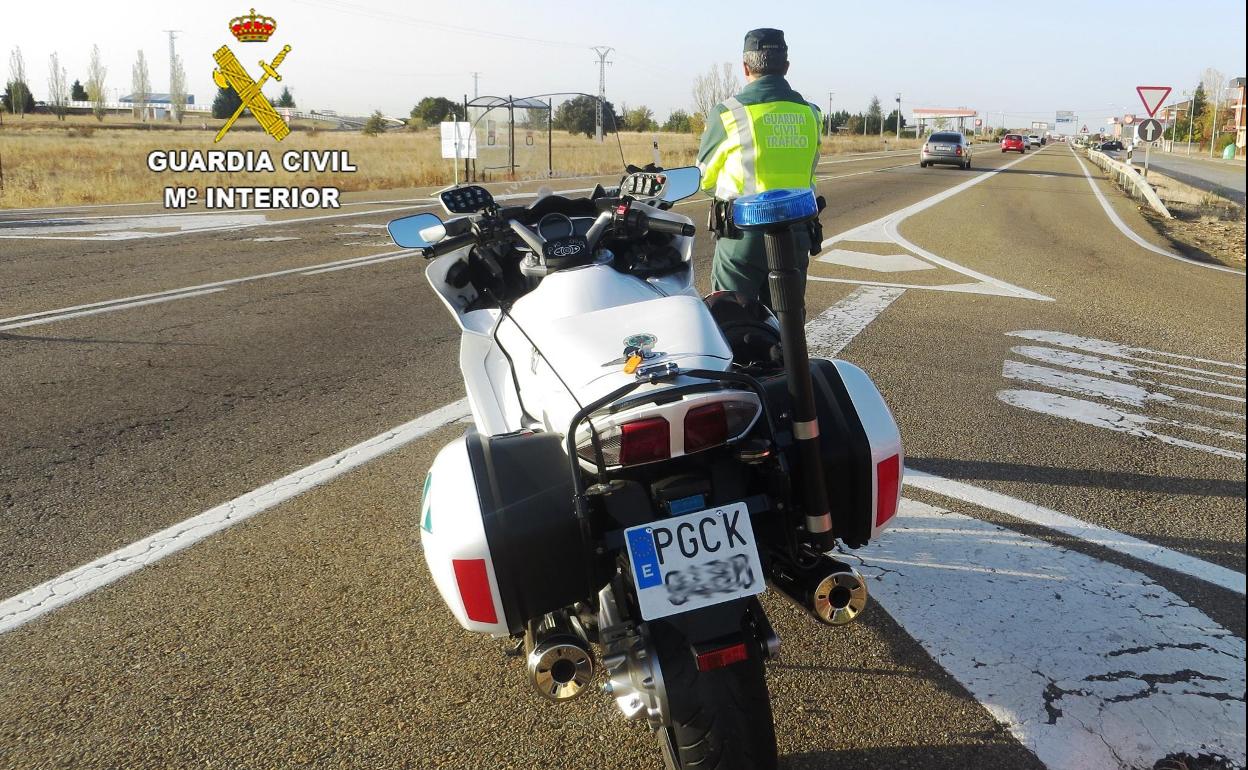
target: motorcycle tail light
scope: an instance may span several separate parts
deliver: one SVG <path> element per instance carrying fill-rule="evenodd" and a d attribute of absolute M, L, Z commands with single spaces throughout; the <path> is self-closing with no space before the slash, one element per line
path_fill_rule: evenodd
<path fill-rule="evenodd" d="M 679 400 L 657 404 L 653 403 L 592 418 L 601 452 L 601 463 L 607 467 L 639 465 L 698 452 L 732 442 L 744 436 L 762 415 L 762 406 L 755 393 L 729 392 L 691 394 Z M 577 427 L 577 456 L 589 463 L 599 463 L 590 425 L 588 420 Z"/>
<path fill-rule="evenodd" d="M 684 419 L 684 452 L 688 454 L 721 445 L 739 437 L 748 430 L 760 412 L 758 405 L 752 401 L 727 400 L 721 401 L 690 409 Z"/>
<path fill-rule="evenodd" d="M 686 414 L 684 422 L 684 447 L 687 454 L 726 442 L 728 435 L 727 418 L 723 402 L 716 402 L 708 405 L 692 409 Z"/>
<path fill-rule="evenodd" d="M 665 418 L 655 417 L 626 423 L 620 426 L 619 461 L 620 465 L 634 465 L 670 458 L 670 426 Z"/>

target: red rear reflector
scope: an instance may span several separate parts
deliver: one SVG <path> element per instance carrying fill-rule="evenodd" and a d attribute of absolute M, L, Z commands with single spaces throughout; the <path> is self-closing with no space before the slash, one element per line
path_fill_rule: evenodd
<path fill-rule="evenodd" d="M 748 649 L 745 643 L 739 643 L 731 646 L 699 654 L 696 657 L 698 671 L 707 671 L 723 667 L 744 661 L 748 658 Z"/>
<path fill-rule="evenodd" d="M 670 428 L 667 420 L 661 417 L 656 417 L 625 423 L 621 427 L 620 465 L 632 465 L 670 458 Z"/>
<path fill-rule="evenodd" d="M 875 526 L 880 527 L 892 518 L 896 513 L 901 472 L 900 455 L 893 455 L 877 464 L 877 506 Z"/>
<path fill-rule="evenodd" d="M 470 620 L 487 623 L 497 623 L 497 615 L 490 588 L 486 566 L 484 559 L 459 560 L 452 560 L 455 576 L 467 616 Z"/>
<path fill-rule="evenodd" d="M 690 453 L 725 443 L 729 437 L 725 407 L 721 401 L 710 404 L 692 409 L 686 414 L 684 422 L 684 452 Z"/>
<path fill-rule="evenodd" d="M 962 154 L 962 150 L 961 146 L 957 146 L 955 150 L 956 155 L 960 155 Z"/>

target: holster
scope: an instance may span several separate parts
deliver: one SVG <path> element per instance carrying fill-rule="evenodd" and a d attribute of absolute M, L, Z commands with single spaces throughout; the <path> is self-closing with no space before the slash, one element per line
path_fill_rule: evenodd
<path fill-rule="evenodd" d="M 734 224 L 732 218 L 732 202 L 716 198 L 713 201 L 708 214 L 708 229 L 716 238 L 739 239 L 744 235 Z"/>
<path fill-rule="evenodd" d="M 823 232 L 823 226 L 818 216 L 817 216 L 808 221 L 807 225 L 809 237 L 809 254 L 813 257 L 817 256 L 822 250 Z M 826 199 L 822 196 L 818 196 L 816 200 L 818 212 L 822 212 L 826 205 Z"/>

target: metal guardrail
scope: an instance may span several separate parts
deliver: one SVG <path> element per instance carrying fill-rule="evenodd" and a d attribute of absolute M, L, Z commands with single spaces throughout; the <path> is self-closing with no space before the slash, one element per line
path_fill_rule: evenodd
<path fill-rule="evenodd" d="M 1112 179 L 1134 199 L 1143 199 L 1156 212 L 1169 219 L 1173 217 L 1155 191 L 1138 171 L 1130 165 L 1116 160 L 1103 153 L 1093 149 L 1088 149 L 1088 158 L 1099 167 L 1107 172 Z"/>

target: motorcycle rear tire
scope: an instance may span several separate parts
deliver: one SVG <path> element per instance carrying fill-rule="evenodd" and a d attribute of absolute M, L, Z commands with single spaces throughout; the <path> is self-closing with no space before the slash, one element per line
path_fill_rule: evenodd
<path fill-rule="evenodd" d="M 699 671 L 689 645 L 681 631 L 662 621 L 652 621 L 650 625 L 652 640 L 661 667 L 672 725 L 659 733 L 660 747 L 669 739 L 677 769 L 696 768 L 700 770 L 776 770 L 777 750 L 774 724 L 762 657 L 752 646 L 748 660 L 709 671 Z"/>

